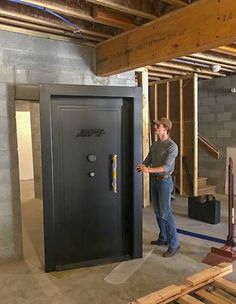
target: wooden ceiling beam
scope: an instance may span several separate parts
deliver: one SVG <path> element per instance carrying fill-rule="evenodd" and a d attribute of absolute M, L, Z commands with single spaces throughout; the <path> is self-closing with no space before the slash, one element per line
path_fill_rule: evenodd
<path fill-rule="evenodd" d="M 127 14 L 129 14 L 141 17 L 149 20 L 153 20 L 159 17 L 150 13 L 145 12 L 141 10 L 136 9 L 117 3 L 117 1 L 107 0 L 86 0 L 87 2 L 98 5 L 102 6 Z"/>
<path fill-rule="evenodd" d="M 156 67 L 165 67 L 173 70 L 175 69 L 187 72 L 191 72 L 201 74 L 208 74 L 214 76 L 224 76 L 227 74 L 222 73 L 218 73 L 214 72 L 209 68 L 204 68 L 197 66 L 195 66 L 193 67 L 186 64 L 181 64 L 169 62 L 163 62 L 153 65 Z M 231 70 L 228 71 L 231 72 Z"/>
<path fill-rule="evenodd" d="M 166 83 L 166 81 L 171 82 L 178 80 L 188 79 L 193 76 L 190 76 L 194 74 L 191 73 L 189 74 L 188 74 L 184 76 L 180 76 L 167 79 L 163 79 L 150 82 L 149 81 L 149 86 L 156 84 L 159 84 Z M 212 77 L 208 75 L 198 75 L 198 78 L 207 79 L 212 79 Z"/>
<path fill-rule="evenodd" d="M 235 67 L 236 65 L 236 60 L 230 59 L 220 56 L 218 56 L 206 53 L 195 53 L 190 56 L 194 58 L 205 59 L 215 63 L 226 64 Z"/>
<path fill-rule="evenodd" d="M 96 48 L 97 60 L 97 75 L 104 76 L 112 75 L 155 63 L 169 60 L 173 58 L 200 52 L 236 41 L 236 14 L 233 13 L 236 11 L 236 0 L 226 0 L 222 1 L 216 0 L 200 0 L 188 6 L 146 24 L 134 30 L 124 33 L 106 41 L 98 44 Z"/>
<path fill-rule="evenodd" d="M 148 71 L 153 72 L 161 72 L 173 75 L 186 75 L 186 72 L 178 70 L 175 70 L 170 67 L 163 68 L 156 65 L 154 66 L 147 66 L 148 70 Z"/>
<path fill-rule="evenodd" d="M 43 8 L 49 9 L 57 13 L 72 17 L 79 19 L 85 20 L 90 22 L 103 24 L 111 26 L 113 26 L 124 29 L 124 27 L 120 21 L 120 24 L 115 22 L 116 21 L 115 19 L 113 23 L 113 17 L 111 14 L 110 18 L 105 19 L 94 17 L 87 11 L 80 9 L 76 7 L 71 7 L 67 5 L 64 5 L 50 1 L 45 0 L 41 1 L 37 0 L 24 0 L 25 3 L 36 5 Z M 132 25 L 131 21 L 130 24 Z"/>
<path fill-rule="evenodd" d="M 51 18 L 43 19 L 38 16 L 39 17 L 33 17 L 26 14 L 21 13 L 17 13 L 0 8 L 0 16 L 6 17 L 10 20 L 18 20 L 31 23 L 58 29 L 67 30 L 68 32 L 69 28 L 72 32 L 74 28 L 72 26 L 68 25 L 65 24 L 60 21 L 55 22 L 55 18 Z M 91 35 L 95 37 L 107 38 L 111 38 L 113 36 L 103 33 L 99 33 L 101 32 L 87 30 L 83 28 L 80 26 L 77 27 L 79 28 L 81 33 Z M 49 21 L 52 20 L 54 21 Z"/>
<path fill-rule="evenodd" d="M 174 76 L 174 75 L 166 73 L 164 73 L 158 72 L 160 73 L 156 72 L 155 73 L 153 72 L 148 72 L 148 75 L 153 76 L 164 78 L 173 78 Z"/>
<path fill-rule="evenodd" d="M 187 71 L 185 72 L 176 71 L 169 69 L 158 69 L 156 70 L 148 68 L 148 74 L 152 76 L 158 75 L 159 76 L 160 74 L 170 76 L 175 77 L 189 75 L 193 74 L 194 72 L 189 71 L 188 73 Z M 217 76 L 226 76 L 226 75 L 221 73 L 217 73 L 219 75 L 216 75 L 216 73 L 205 73 L 201 72 L 202 73 L 197 72 L 194 74 L 196 74 L 200 77 L 209 79 L 207 78 L 211 77 L 210 78 Z M 165 78 L 169 78 L 171 77 L 167 77 Z M 205 77 L 208 76 L 210 77 Z M 163 77 L 162 75 L 161 77 Z"/>
<path fill-rule="evenodd" d="M 184 7 L 188 5 L 186 2 L 179 0 L 163 0 L 161 1 L 177 7 Z"/>
<path fill-rule="evenodd" d="M 32 24 L 32 23 L 22 21 L 10 19 L 11 18 L 1 17 L 0 15 L 0 24 L 4 24 L 12 26 L 20 27 L 24 29 L 30 29 L 45 33 L 50 33 L 57 34 L 62 36 L 71 37 L 75 39 L 80 39 L 80 41 L 84 39 L 85 41 L 88 40 L 99 42 L 103 40 L 103 38 L 84 34 L 85 33 L 74 33 L 71 31 L 63 29 L 61 29 L 50 27 L 43 25 Z"/>
<path fill-rule="evenodd" d="M 193 65 L 197 65 L 202 63 L 203 64 L 211 65 L 213 64 L 217 64 L 216 60 L 215 62 L 214 62 L 204 59 L 195 58 L 193 53 L 193 55 L 189 56 L 184 56 L 180 58 L 181 59 L 188 60 L 186 61 L 191 61 Z M 233 69 L 235 69 L 232 65 L 228 65 L 224 64 L 221 63 L 221 65 L 225 71 L 230 72 L 232 72 Z M 171 61 L 177 61 L 177 63 L 179 59 L 171 59 L 173 60 Z"/>
<path fill-rule="evenodd" d="M 103 11 L 105 10 L 98 7 L 94 7 L 93 10 L 93 15 L 95 19 L 96 20 L 104 24 L 119 28 L 125 30 L 129 30 L 133 29 L 137 27 L 137 25 L 131 22 L 131 21 L 128 17 L 122 16 L 116 16 L 118 15 L 111 12 Z"/>
<path fill-rule="evenodd" d="M 223 46 L 213 49 L 212 50 L 212 51 L 216 51 L 216 52 L 232 56 L 236 56 L 236 48 L 231 46 Z"/>

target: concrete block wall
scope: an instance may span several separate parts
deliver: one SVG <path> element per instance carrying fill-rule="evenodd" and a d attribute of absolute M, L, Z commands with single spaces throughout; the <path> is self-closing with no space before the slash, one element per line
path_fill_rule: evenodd
<path fill-rule="evenodd" d="M 9 260 L 21 257 L 22 253 L 21 217 L 20 195 L 19 180 L 18 160 L 16 136 L 14 93 L 14 85 L 0 84 L 0 263 Z"/>
<path fill-rule="evenodd" d="M 233 76 L 222 77 L 199 82 L 199 132 L 210 140 L 221 152 L 221 156 L 219 160 L 216 160 L 208 155 L 206 152 L 200 149 L 199 154 L 199 175 L 208 177 L 209 184 L 216 185 L 218 193 L 225 193 L 226 162 L 226 150 L 227 146 L 236 146 L 236 94 L 231 93 L 230 89 L 236 86 L 236 75 L 231 75 Z"/>
<path fill-rule="evenodd" d="M 39 85 L 40 83 L 61 84 L 68 84 L 118 86 L 135 86 L 135 75 L 134 71 L 120 74 L 110 77 L 98 77 L 94 74 L 95 52 L 94 48 L 75 44 L 41 38 L 15 33 L 4 31 L 0 31 L 0 155 L 0 244 L 0 261 L 4 261 L 10 258 L 14 258 L 22 256 L 21 226 L 19 183 L 18 161 L 15 126 L 14 89 L 12 86 L 12 95 L 8 95 L 6 90 L 7 84 L 26 84 Z M 34 151 L 34 159 L 38 164 L 41 162 L 39 149 Z M 31 109 L 31 113 L 34 113 L 35 109 Z"/>

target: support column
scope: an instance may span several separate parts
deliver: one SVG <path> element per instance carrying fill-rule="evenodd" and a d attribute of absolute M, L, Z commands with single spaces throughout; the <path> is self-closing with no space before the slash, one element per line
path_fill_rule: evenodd
<path fill-rule="evenodd" d="M 137 69 L 138 77 L 138 84 L 143 90 L 142 102 L 143 122 L 143 159 L 146 157 L 149 151 L 150 147 L 150 122 L 149 111 L 148 84 L 148 70 L 147 68 Z M 146 207 L 150 205 L 150 194 L 149 179 L 149 175 L 147 174 L 143 174 L 143 207 Z"/>
<path fill-rule="evenodd" d="M 22 257 L 22 237 L 21 212 L 19 178 L 18 156 L 17 149 L 16 127 L 14 93 L 14 86 L 12 85 L 0 83 L 0 262 L 4 262 L 10 260 Z"/>

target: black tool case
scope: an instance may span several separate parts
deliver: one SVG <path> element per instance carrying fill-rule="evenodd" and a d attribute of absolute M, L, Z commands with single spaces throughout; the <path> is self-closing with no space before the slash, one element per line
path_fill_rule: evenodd
<path fill-rule="evenodd" d="M 220 201 L 216 200 L 214 196 L 212 195 L 203 195 L 205 196 L 200 196 L 188 197 L 188 216 L 191 218 L 202 221 L 207 223 L 214 224 L 220 223 L 221 205 Z"/>

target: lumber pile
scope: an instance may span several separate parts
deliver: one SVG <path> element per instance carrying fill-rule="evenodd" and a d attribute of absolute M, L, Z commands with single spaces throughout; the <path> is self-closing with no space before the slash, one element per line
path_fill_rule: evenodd
<path fill-rule="evenodd" d="M 164 304 L 168 303 L 191 304 L 199 304 L 203 303 L 218 304 L 227 304 L 236 303 L 236 284 L 229 281 L 223 278 L 226 275 L 232 272 L 233 270 L 232 264 L 228 263 L 222 263 L 215 266 L 211 267 L 204 270 L 190 277 L 186 278 L 186 283 L 178 286 L 174 284 L 155 292 L 131 302 L 129 304 Z"/>

